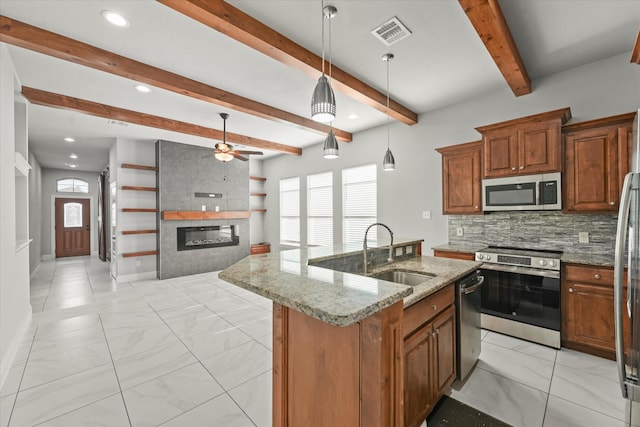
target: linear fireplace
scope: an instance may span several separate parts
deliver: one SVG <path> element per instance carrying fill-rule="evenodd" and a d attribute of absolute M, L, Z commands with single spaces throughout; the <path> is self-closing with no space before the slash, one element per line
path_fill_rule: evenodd
<path fill-rule="evenodd" d="M 227 246 L 234 246 L 239 245 L 239 236 L 238 231 L 239 227 L 235 225 L 222 225 L 220 226 L 181 227 L 177 227 L 177 250 L 179 251 L 200 249 Z"/>

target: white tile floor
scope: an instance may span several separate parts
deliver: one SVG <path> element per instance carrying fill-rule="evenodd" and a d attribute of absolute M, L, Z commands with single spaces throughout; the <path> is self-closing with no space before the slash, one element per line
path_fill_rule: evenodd
<path fill-rule="evenodd" d="M 92 257 L 42 262 L 31 281 L 31 298 L 34 314 L 32 323 L 0 392 L 0 427 L 45 426 L 199 426 L 234 427 L 271 425 L 271 302 L 218 279 L 216 272 L 162 281 L 153 280 L 116 284 L 110 279 L 107 265 Z M 559 351 L 485 331 L 481 360 L 462 389 L 452 391 L 451 396 L 514 426 L 556 427 L 587 426 L 624 426 L 625 402 L 619 395 L 614 362 L 563 349 Z"/>

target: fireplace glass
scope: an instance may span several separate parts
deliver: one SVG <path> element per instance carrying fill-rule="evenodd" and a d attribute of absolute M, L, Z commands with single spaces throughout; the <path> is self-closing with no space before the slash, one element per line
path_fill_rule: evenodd
<path fill-rule="evenodd" d="M 239 244 L 238 226 L 234 225 L 224 225 L 220 226 L 181 227 L 177 228 L 177 251 L 200 249 L 227 246 L 235 246 Z"/>

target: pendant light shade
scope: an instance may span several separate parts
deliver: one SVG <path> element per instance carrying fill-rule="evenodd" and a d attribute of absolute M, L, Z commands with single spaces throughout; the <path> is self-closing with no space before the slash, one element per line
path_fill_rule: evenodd
<path fill-rule="evenodd" d="M 383 162 L 383 171 L 391 171 L 395 170 L 395 159 L 390 149 L 390 140 L 389 117 L 389 62 L 394 58 L 394 54 L 388 53 L 383 55 L 381 59 L 387 63 L 387 103 L 386 107 L 387 119 L 387 150 L 384 157 Z"/>
<path fill-rule="evenodd" d="M 326 76 L 323 74 L 319 79 L 317 84 L 314 90 L 311 104 L 312 118 L 315 121 L 324 123 L 333 121 L 335 119 L 336 111 L 336 106 L 334 93 Z"/>
<path fill-rule="evenodd" d="M 336 116 L 336 105 L 334 93 L 329 80 L 331 78 L 331 25 L 330 21 L 337 13 L 337 9 L 332 6 L 328 6 L 324 7 L 324 0 L 322 6 L 323 19 L 322 22 L 322 74 L 318 81 L 313 93 L 311 104 L 311 116 L 314 121 L 325 123 L 333 121 Z M 325 76 L 325 60 L 324 37 L 324 19 L 329 20 L 329 79 Z"/>
<path fill-rule="evenodd" d="M 384 157 L 383 162 L 383 170 L 386 171 L 390 171 L 395 170 L 395 160 L 393 155 L 390 149 L 388 148 Z"/>
<path fill-rule="evenodd" d="M 339 157 L 339 150 L 337 140 L 334 133 L 332 129 L 331 129 L 326 138 L 324 142 L 323 155 L 325 159 L 334 159 Z"/>

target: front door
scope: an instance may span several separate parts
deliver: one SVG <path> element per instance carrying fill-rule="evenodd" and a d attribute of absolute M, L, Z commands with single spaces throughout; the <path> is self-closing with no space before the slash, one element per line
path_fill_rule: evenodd
<path fill-rule="evenodd" d="M 55 198 L 55 211 L 56 257 L 62 257 L 90 255 L 90 199 Z"/>

